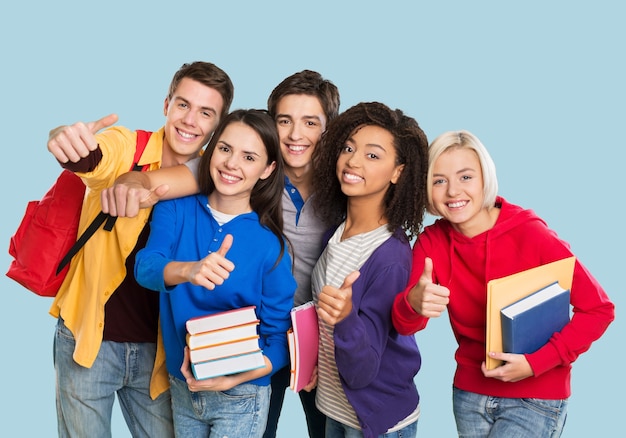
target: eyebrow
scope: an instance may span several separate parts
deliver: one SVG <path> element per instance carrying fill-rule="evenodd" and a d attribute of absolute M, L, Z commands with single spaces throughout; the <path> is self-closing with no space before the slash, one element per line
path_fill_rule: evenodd
<path fill-rule="evenodd" d="M 302 116 L 302 119 L 311 120 L 316 120 L 320 122 L 321 122 L 322 119 L 319 116 L 315 115 L 306 115 Z M 283 118 L 293 119 L 293 117 L 291 115 L 287 114 L 277 114 L 276 117 L 276 119 Z"/>
<path fill-rule="evenodd" d="M 387 151 L 382 145 L 374 143 L 365 143 L 364 147 L 373 147 L 381 150 L 385 152 L 387 152 Z M 355 144 L 353 137 L 348 137 L 346 141 L 347 142 L 351 142 L 349 143 Z"/>
<path fill-rule="evenodd" d="M 478 171 L 472 168 L 464 168 L 455 172 L 455 174 L 461 174 L 467 172 L 476 172 Z M 441 173 L 433 173 L 433 177 L 437 176 L 444 177 L 445 177 L 445 174 Z"/>
<path fill-rule="evenodd" d="M 468 167 L 461 169 L 455 173 L 459 174 L 457 173 L 472 172 L 477 172 L 477 170 L 473 168 L 469 167 Z"/>
<path fill-rule="evenodd" d="M 262 156 L 258 153 L 254 151 L 246 151 L 245 149 L 241 151 L 244 154 L 249 155 L 253 155 L 259 157 L 261 157 Z M 225 141 L 221 140 L 220 140 L 216 143 L 224 145 L 230 148 L 231 149 L 238 149 L 230 144 Z"/>

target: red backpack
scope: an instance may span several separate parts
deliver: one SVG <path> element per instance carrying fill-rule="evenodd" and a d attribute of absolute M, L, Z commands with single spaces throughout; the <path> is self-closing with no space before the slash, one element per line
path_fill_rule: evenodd
<path fill-rule="evenodd" d="M 64 170 L 55 183 L 40 201 L 29 201 L 24 216 L 17 230 L 10 240 L 9 253 L 13 258 L 6 275 L 37 295 L 49 297 L 55 297 L 68 272 L 71 259 L 104 222 L 104 230 L 111 231 L 117 217 L 100 212 L 80 237 L 76 240 L 85 191 L 85 186 L 81 179 L 69 170 Z M 148 170 L 146 165 L 143 169 L 137 164 L 151 135 L 148 131 L 137 130 L 137 138 L 136 149 L 131 170 Z"/>

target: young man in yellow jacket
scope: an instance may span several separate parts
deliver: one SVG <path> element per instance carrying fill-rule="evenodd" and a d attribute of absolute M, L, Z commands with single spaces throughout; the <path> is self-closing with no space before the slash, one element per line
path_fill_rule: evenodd
<path fill-rule="evenodd" d="M 58 432 L 60 437 L 111 436 L 111 412 L 116 394 L 128 427 L 134 437 L 173 437 L 171 406 L 163 354 L 158 347 L 158 295 L 137 285 L 133 272 L 135 254 L 147 240 L 150 209 L 145 209 L 135 218 L 119 218 L 111 232 L 100 230 L 93 235 L 71 262 L 70 270 L 51 307 L 50 314 L 58 319 L 54 343 L 54 360 L 56 373 Z M 212 63 L 194 62 L 182 66 L 175 74 L 164 102 L 165 126 L 152 134 L 138 163 L 150 170 L 177 165 L 196 157 L 209 140 L 221 117 L 228 113 L 234 92 L 232 82 L 226 73 Z M 79 227 L 79 235 L 100 211 L 100 192 L 111 185 L 117 176 L 128 171 L 133 163 L 136 141 L 136 132 L 120 126 L 112 126 L 118 118 L 112 114 L 96 121 L 59 127 L 50 132 L 48 149 L 64 168 L 74 171 L 85 182 L 87 189 Z"/>

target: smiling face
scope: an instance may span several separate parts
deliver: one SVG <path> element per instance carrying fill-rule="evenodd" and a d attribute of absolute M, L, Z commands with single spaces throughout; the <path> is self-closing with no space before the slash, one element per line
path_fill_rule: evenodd
<path fill-rule="evenodd" d="M 396 183 L 404 166 L 396 164 L 396 151 L 392 134 L 382 127 L 366 125 L 359 128 L 348 138 L 337 160 L 336 171 L 343 193 L 350 198 L 357 198 L 371 200 L 380 208 L 384 196 L 391 184 Z"/>
<path fill-rule="evenodd" d="M 223 105 L 223 98 L 218 91 L 187 77 L 182 79 L 171 98 L 166 98 L 164 104 L 164 112 L 166 116 L 163 155 L 163 166 L 168 166 L 183 163 L 189 159 L 195 157 L 200 150 L 209 140 L 218 123 Z"/>
<path fill-rule="evenodd" d="M 276 165 L 275 161 L 268 164 L 268 156 L 265 146 L 257 132 L 249 126 L 241 122 L 233 122 L 226 127 L 220 136 L 213 151 L 210 162 L 210 174 L 216 188 L 209 196 L 209 202 L 212 207 L 224 213 L 233 214 L 239 214 L 251 211 L 250 204 L 250 198 L 252 190 L 259 179 L 264 179 L 270 176 Z"/>
<path fill-rule="evenodd" d="M 302 174 L 310 171 L 313 151 L 326 127 L 326 118 L 318 97 L 301 94 L 290 94 L 281 98 L 276 107 L 276 123 L 281 145 L 281 152 L 285 165 L 285 171 L 289 177 L 296 173 Z"/>
<path fill-rule="evenodd" d="M 484 191 L 482 171 L 478 156 L 475 151 L 468 148 L 452 147 L 441 154 L 435 162 L 432 171 L 432 204 L 437 213 L 450 222 L 454 228 L 463 234 L 471 237 L 490 229 L 493 225 L 493 217 L 484 206 Z"/>

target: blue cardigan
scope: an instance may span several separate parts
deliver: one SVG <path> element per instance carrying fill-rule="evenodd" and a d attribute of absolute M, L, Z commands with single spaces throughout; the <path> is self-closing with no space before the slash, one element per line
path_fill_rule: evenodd
<path fill-rule="evenodd" d="M 286 333 L 290 325 L 290 316 L 296 284 L 291 271 L 291 259 L 286 249 L 277 265 L 280 249 L 279 241 L 271 231 L 261 225 L 255 212 L 239 215 L 222 226 L 216 222 L 207 206 L 207 196 L 199 194 L 158 203 L 154 208 L 151 223 L 151 231 L 146 247 L 137 253 L 135 268 L 136 280 L 144 287 L 160 292 L 160 317 L 168 372 L 179 379 L 185 380 L 180 370 L 186 343 L 186 321 L 190 318 L 255 304 L 259 320 L 260 347 L 271 362 L 274 371 L 281 369 L 289 363 Z M 233 245 L 225 256 L 236 265 L 228 279 L 212 291 L 188 282 L 166 288 L 163 277 L 164 268 L 170 261 L 197 261 L 218 250 L 226 234 L 233 235 Z M 248 382 L 265 386 L 270 383 L 271 374 Z"/>
<path fill-rule="evenodd" d="M 391 310 L 396 294 L 404 290 L 408 282 L 412 261 L 410 244 L 400 230 L 376 249 L 360 269 L 360 275 L 352 287 L 353 307 L 351 313 L 334 327 L 335 357 L 343 389 L 358 418 L 365 437 L 380 435 L 413 412 L 419 403 L 419 395 L 413 379 L 421 367 L 421 356 L 414 337 L 399 335 L 392 325 Z"/>

